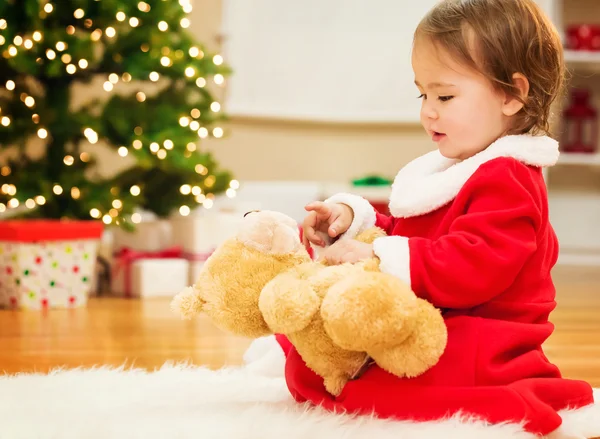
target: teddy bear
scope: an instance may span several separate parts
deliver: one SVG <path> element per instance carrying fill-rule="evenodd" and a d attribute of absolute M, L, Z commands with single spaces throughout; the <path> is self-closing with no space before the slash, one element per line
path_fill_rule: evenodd
<path fill-rule="evenodd" d="M 235 335 L 256 338 L 272 334 L 282 334 L 288 338 L 308 367 L 323 379 L 325 388 L 331 395 L 338 396 L 348 381 L 357 378 L 367 365 L 374 361 L 381 368 L 400 377 L 414 377 L 422 374 L 437 363 L 446 346 L 447 330 L 440 311 L 418 296 L 399 278 L 379 271 L 379 261 L 376 257 L 351 264 L 331 265 L 312 260 L 301 241 L 297 223 L 291 218 L 279 212 L 258 210 L 245 216 L 236 235 L 223 242 L 207 260 L 196 283 L 177 294 L 171 302 L 171 310 L 188 320 L 201 311 L 205 313 L 216 326 Z M 384 230 L 373 227 L 354 238 L 369 243 L 379 236 L 385 236 Z"/>

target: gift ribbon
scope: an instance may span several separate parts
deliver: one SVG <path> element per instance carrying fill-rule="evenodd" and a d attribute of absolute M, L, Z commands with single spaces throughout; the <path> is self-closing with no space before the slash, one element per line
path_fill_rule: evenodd
<path fill-rule="evenodd" d="M 137 251 L 126 246 L 114 254 L 115 264 L 113 275 L 116 277 L 121 270 L 124 270 L 125 284 L 124 296 L 131 297 L 131 264 L 137 260 L 144 259 L 165 259 L 182 258 L 183 253 L 181 247 L 175 247 L 157 251 Z"/>

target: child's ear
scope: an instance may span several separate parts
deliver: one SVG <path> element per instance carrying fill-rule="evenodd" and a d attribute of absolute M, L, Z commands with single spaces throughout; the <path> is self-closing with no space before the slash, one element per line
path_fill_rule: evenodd
<path fill-rule="evenodd" d="M 526 100 L 528 96 L 530 87 L 528 79 L 524 75 L 520 73 L 515 73 L 512 77 L 514 86 L 515 86 L 521 99 L 517 99 L 515 96 L 507 94 L 503 106 L 503 114 L 506 116 L 512 116 L 518 113 L 523 107 Z"/>

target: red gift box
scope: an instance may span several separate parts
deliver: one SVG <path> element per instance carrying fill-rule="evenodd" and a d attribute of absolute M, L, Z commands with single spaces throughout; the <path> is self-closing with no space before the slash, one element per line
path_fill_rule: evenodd
<path fill-rule="evenodd" d="M 55 220 L 9 220 L 7 221 L 0 221 L 0 241 L 25 242 L 56 241 L 63 240 L 88 239 L 100 239 L 104 227 L 102 222 L 98 221 Z"/>
<path fill-rule="evenodd" d="M 93 281 L 98 243 L 103 231 L 103 224 L 97 221 L 42 220 L 10 220 L 0 222 L 0 305 L 13 308 L 36 309 L 74 307 L 86 305 Z"/>

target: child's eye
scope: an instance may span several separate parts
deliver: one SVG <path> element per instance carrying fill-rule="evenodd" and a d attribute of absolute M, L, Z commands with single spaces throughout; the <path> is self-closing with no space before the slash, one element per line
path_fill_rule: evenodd
<path fill-rule="evenodd" d="M 446 102 L 454 98 L 454 96 L 439 96 L 439 100 L 442 102 Z"/>
<path fill-rule="evenodd" d="M 428 97 L 424 94 L 420 94 L 422 95 L 418 96 L 418 99 L 425 99 Z"/>

